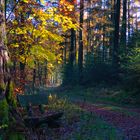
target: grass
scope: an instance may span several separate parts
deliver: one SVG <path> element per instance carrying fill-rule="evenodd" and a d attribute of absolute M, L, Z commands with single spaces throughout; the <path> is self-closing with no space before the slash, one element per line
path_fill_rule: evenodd
<path fill-rule="evenodd" d="M 25 139 L 24 135 L 16 132 L 12 132 L 8 134 L 7 139 L 10 140 L 25 140 Z"/>
<path fill-rule="evenodd" d="M 130 98 L 131 100 L 131 95 L 123 91 L 118 89 L 108 88 L 104 88 L 100 87 L 92 88 L 74 87 L 73 88 L 65 90 L 59 91 L 57 93 L 57 89 L 56 91 L 52 91 L 48 92 L 53 94 L 58 93 L 56 94 L 60 97 L 65 97 L 70 100 L 73 101 L 81 101 L 94 104 L 94 105 L 98 105 L 100 108 L 104 108 L 107 110 L 109 110 L 119 112 L 124 114 L 128 116 L 130 116 L 139 117 L 140 115 L 139 113 L 129 110 L 130 109 L 131 109 L 139 107 L 139 104 L 138 106 L 132 103 L 133 102 L 129 103 L 125 101 Z M 127 109 L 128 107 L 129 109 Z"/>
<path fill-rule="evenodd" d="M 97 117 L 96 115 L 92 114 L 92 115 L 85 112 L 81 115 L 79 128 L 78 130 L 73 132 L 71 136 L 71 137 L 75 137 L 76 139 L 83 140 L 87 139 L 88 140 L 95 140 L 93 139 L 102 140 L 106 139 L 115 140 L 120 140 L 122 139 L 122 135 L 119 136 L 117 133 L 117 130 L 112 126 L 108 124 L 102 120 Z"/>
<path fill-rule="evenodd" d="M 61 120 L 61 126 L 60 128 L 52 129 L 49 128 L 45 129 L 45 134 L 46 132 L 47 139 L 60 140 L 107 140 L 105 139 L 114 140 L 123 140 L 123 135 L 118 129 L 104 121 L 96 116 L 96 114 L 87 112 L 84 110 L 83 110 L 69 101 L 65 98 L 58 98 L 57 96 L 53 95 L 52 94 L 52 98 L 49 101 L 48 110 L 53 111 L 62 111 L 65 113 L 64 114 Z M 24 140 L 24 136 L 23 136 L 19 133 L 13 132 L 15 133 L 9 133 L 8 139 L 11 140 Z"/>
<path fill-rule="evenodd" d="M 56 110 L 60 110 L 60 109 L 64 111 L 64 115 L 62 119 L 65 123 L 64 124 L 64 129 L 66 129 L 65 133 L 62 134 L 59 138 L 59 139 L 64 140 L 103 140 L 107 139 L 112 140 L 123 140 L 123 135 L 118 132 L 117 128 L 116 128 L 112 126 L 106 122 L 97 117 L 96 114 L 90 113 L 83 110 L 77 106 L 73 104 L 72 104 L 66 100 L 63 103 L 63 99 L 61 99 L 54 103 L 49 105 L 49 109 Z M 70 130 L 68 128 L 69 126 Z"/>
<path fill-rule="evenodd" d="M 61 111 L 65 112 L 61 120 L 62 124 L 62 126 L 58 129 L 51 129 L 47 128 L 46 133 L 47 137 L 56 140 L 107 140 L 105 139 L 114 140 L 123 140 L 124 138 L 122 132 L 113 126 L 109 124 L 97 116 L 93 113 L 86 112 L 86 111 L 73 104 L 71 101 L 83 100 L 84 101 L 93 103 L 98 106 L 102 108 L 102 107 L 108 110 L 112 110 L 113 111 L 126 113 L 128 115 L 133 115 L 133 112 L 124 111 L 122 107 L 118 107 L 114 105 L 102 104 L 95 104 L 98 102 L 103 102 L 107 101 L 108 102 L 113 96 L 113 98 L 117 96 L 121 93 L 119 92 L 106 89 L 100 89 L 98 88 L 94 89 L 92 88 L 88 89 L 84 89 L 81 87 L 77 87 L 70 90 L 58 92 L 53 90 L 45 92 L 49 95 L 51 92 L 52 96 L 52 97 L 49 101 L 48 110 L 53 111 Z M 20 140 L 20 136 L 15 136 L 14 140 Z M 57 92 L 57 96 L 55 95 Z M 10 137 L 14 137 L 13 135 Z M 114 99 L 113 102 L 114 104 Z"/>
<path fill-rule="evenodd" d="M 61 97 L 64 96 L 68 96 L 66 97 L 72 100 L 72 101 L 76 101 L 80 100 L 81 101 L 85 101 L 93 103 L 102 103 L 115 105 L 120 106 L 131 107 L 131 108 L 135 107 L 139 107 L 140 105 L 136 103 L 136 99 L 133 98 L 132 93 L 128 93 L 125 91 L 118 89 L 120 88 L 106 87 L 99 86 L 97 87 L 88 88 L 77 86 L 70 88 L 58 91 L 52 90 L 51 90 L 47 92 L 53 93 L 57 93 L 57 95 Z"/>

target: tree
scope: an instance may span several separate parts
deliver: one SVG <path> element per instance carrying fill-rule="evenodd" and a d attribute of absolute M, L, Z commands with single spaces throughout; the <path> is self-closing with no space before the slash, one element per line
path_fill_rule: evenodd
<path fill-rule="evenodd" d="M 115 23 L 114 35 L 114 39 L 113 54 L 113 64 L 114 68 L 118 69 L 120 64 L 118 63 L 120 63 L 119 56 L 119 48 L 120 50 L 119 41 L 119 36 L 120 22 L 120 4 L 121 6 L 120 0 L 116 0 L 115 7 L 114 17 Z"/>
<path fill-rule="evenodd" d="M 123 12 L 122 23 L 121 32 L 121 36 L 120 40 L 121 46 L 123 52 L 126 52 L 126 39 L 127 25 L 127 0 L 123 0 Z"/>
<path fill-rule="evenodd" d="M 71 39 L 70 44 L 71 42 L 70 47 L 70 63 L 71 67 L 73 67 L 75 59 L 75 37 L 76 33 L 74 29 L 71 29 Z"/>
<path fill-rule="evenodd" d="M 66 31 L 71 29 L 75 30 L 77 26 L 76 22 L 73 22 L 72 18 L 63 12 L 60 11 L 63 10 L 63 5 L 54 7 L 52 4 L 50 7 L 44 6 L 46 5 L 40 2 L 31 1 L 25 0 L 27 1 L 19 1 L 15 9 L 16 12 L 13 12 L 14 18 L 9 17 L 9 20 L 7 21 L 8 33 L 8 46 L 9 50 L 12 55 L 11 58 L 13 62 L 16 62 L 17 66 L 13 69 L 16 69 L 17 73 L 15 77 L 16 77 L 16 85 L 20 86 L 19 85 L 19 83 L 24 82 L 24 84 L 23 85 L 29 81 L 33 80 L 32 83 L 34 83 L 33 81 L 41 79 L 46 80 L 43 78 L 47 78 L 46 74 L 44 74 L 47 70 L 47 74 L 53 73 L 56 66 L 62 62 L 62 54 L 58 53 L 61 51 L 62 47 L 61 45 L 64 40 L 64 37 L 62 36 Z M 68 5 L 66 6 L 71 7 L 67 9 L 68 13 L 74 6 Z M 42 83 L 38 82 L 38 86 Z M 19 68 L 20 65 L 20 70 Z"/>
<path fill-rule="evenodd" d="M 9 74 L 8 65 L 9 58 L 8 53 L 7 46 L 6 42 L 7 44 L 6 29 L 6 25 L 5 20 L 6 22 L 5 12 L 6 14 L 5 9 L 6 11 L 5 6 L 6 8 L 5 4 L 6 6 L 5 0 L 0 0 L 0 84 L 1 88 L 3 87 L 5 87 L 5 86 L 7 82 L 7 75 Z M 2 94 L 2 89 L 1 89 L 0 92 L 1 96 Z"/>
<path fill-rule="evenodd" d="M 78 58 L 78 62 L 79 76 L 79 82 L 81 82 L 82 78 L 83 64 L 83 32 L 82 34 L 83 28 L 83 20 L 84 16 L 83 18 L 84 14 L 84 0 L 80 0 L 80 16 L 79 23 L 80 21 L 79 25 L 80 23 L 79 36 L 79 43 Z"/>

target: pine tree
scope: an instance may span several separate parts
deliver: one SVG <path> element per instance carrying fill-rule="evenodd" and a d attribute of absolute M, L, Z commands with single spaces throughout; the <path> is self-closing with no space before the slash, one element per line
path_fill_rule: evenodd
<path fill-rule="evenodd" d="M 79 34 L 79 43 L 78 58 L 78 62 L 79 76 L 79 83 L 82 79 L 82 75 L 83 67 L 83 32 L 82 34 L 83 27 L 83 23 L 84 9 L 84 0 L 80 0 L 80 20 L 79 18 L 80 23 L 80 27 L 79 31 L 80 29 Z"/>
<path fill-rule="evenodd" d="M 120 42 L 122 47 L 122 51 L 125 52 L 126 52 L 126 38 L 127 24 L 127 0 L 123 0 L 123 14 L 122 21 L 121 34 Z"/>
<path fill-rule="evenodd" d="M 114 17 L 115 21 L 114 37 L 114 41 L 113 52 L 113 65 L 116 70 L 119 68 L 119 62 L 120 64 L 119 55 L 119 48 L 120 50 L 119 41 L 119 37 L 120 23 L 120 4 L 121 6 L 120 0 L 116 0 L 115 7 Z"/>

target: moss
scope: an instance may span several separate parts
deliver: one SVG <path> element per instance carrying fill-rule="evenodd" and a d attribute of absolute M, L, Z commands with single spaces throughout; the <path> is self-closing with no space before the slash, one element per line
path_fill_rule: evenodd
<path fill-rule="evenodd" d="M 7 138 L 7 139 L 12 140 L 25 140 L 25 138 L 22 134 L 15 132 L 9 132 Z"/>
<path fill-rule="evenodd" d="M 13 88 L 14 86 L 12 81 L 10 84 L 9 94 L 8 95 L 8 99 L 14 108 L 15 106 L 16 108 L 16 101 L 13 95 L 14 89 Z"/>
<path fill-rule="evenodd" d="M 6 98 L 0 101 L 0 125 L 3 124 L 8 124 L 9 120 L 9 106 L 7 102 Z M 11 81 L 10 86 L 10 87 L 8 95 L 8 99 L 13 106 L 14 107 L 16 107 L 16 101 L 13 95 L 13 84 Z M 1 83 L 0 88 L 0 93 L 2 93 L 5 89 L 5 85 L 2 85 Z"/>
<path fill-rule="evenodd" d="M 8 105 L 6 101 L 6 99 L 2 99 L 4 100 L 0 100 L 0 125 L 5 124 L 9 123 L 8 122 Z M 2 94 L 2 93 L 5 89 L 5 85 L 4 84 L 0 84 L 0 94 Z"/>
<path fill-rule="evenodd" d="M 4 84 L 0 84 L 0 95 L 1 95 L 5 88 L 5 85 Z"/>
<path fill-rule="evenodd" d="M 4 100 L 0 101 L 0 120 L 1 120 L 0 124 L 7 124 L 9 119 L 8 118 L 8 112 L 9 108 L 7 103 L 5 98 Z"/>

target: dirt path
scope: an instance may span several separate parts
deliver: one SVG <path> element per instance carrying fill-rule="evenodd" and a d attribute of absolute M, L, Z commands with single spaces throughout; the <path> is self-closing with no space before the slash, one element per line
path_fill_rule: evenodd
<path fill-rule="evenodd" d="M 132 115 L 132 116 L 129 115 L 122 112 L 114 111 L 108 109 L 104 107 L 98 106 L 97 106 L 94 104 L 79 102 L 75 103 L 77 104 L 82 108 L 90 112 L 92 112 L 96 114 L 96 115 L 100 117 L 104 120 L 117 127 L 121 129 L 127 137 L 128 140 L 140 140 L 140 116 L 138 117 Z"/>

